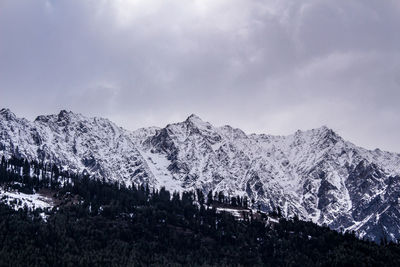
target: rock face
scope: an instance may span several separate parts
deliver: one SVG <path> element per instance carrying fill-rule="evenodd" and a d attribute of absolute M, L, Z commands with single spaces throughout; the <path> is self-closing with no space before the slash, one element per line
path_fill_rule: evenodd
<path fill-rule="evenodd" d="M 33 122 L 16 117 L 9 109 L 1 109 L 0 114 L 0 155 L 16 155 L 38 160 L 55 162 L 66 168 L 78 171 L 87 171 L 95 177 L 126 182 L 148 183 L 152 186 L 163 186 L 171 190 L 189 190 L 200 188 L 206 193 L 210 190 L 222 191 L 232 195 L 246 195 L 267 211 L 279 206 L 287 217 L 296 214 L 303 219 L 326 225 L 338 230 L 354 230 L 359 236 L 378 241 L 383 237 L 394 240 L 400 237 L 400 155 L 379 150 L 369 151 L 344 140 L 333 131 L 326 127 L 305 131 L 298 131 L 290 136 L 246 135 L 243 131 L 228 126 L 216 127 L 194 115 L 182 122 L 168 125 L 164 128 L 144 128 L 132 132 L 122 129 L 106 119 L 85 117 L 79 114 L 63 111 L 56 115 L 40 116 Z"/>

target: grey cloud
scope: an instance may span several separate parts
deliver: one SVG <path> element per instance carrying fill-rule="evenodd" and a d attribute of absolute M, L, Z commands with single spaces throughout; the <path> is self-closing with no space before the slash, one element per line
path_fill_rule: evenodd
<path fill-rule="evenodd" d="M 324 1 L 320 0 L 246 1 L 183 1 L 99 0 L 75 1 L 59 0 L 21 1 L 5 0 L 0 3 L 0 105 L 9 107 L 19 115 L 32 118 L 41 113 L 53 113 L 62 108 L 90 115 L 105 116 L 130 129 L 153 125 L 161 126 L 172 121 L 184 119 L 188 114 L 195 113 L 215 124 L 231 124 L 248 132 L 262 132 L 287 135 L 299 128 L 304 129 L 328 125 L 355 143 L 370 148 L 380 147 L 387 150 L 400 152 L 400 145 L 396 139 L 400 134 L 399 104 L 400 87 L 400 6 L 397 1 Z"/>

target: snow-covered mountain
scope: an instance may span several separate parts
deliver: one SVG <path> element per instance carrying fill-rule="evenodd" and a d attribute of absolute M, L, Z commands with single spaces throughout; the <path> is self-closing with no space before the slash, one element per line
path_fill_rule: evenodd
<path fill-rule="evenodd" d="M 210 190 L 221 191 L 233 195 L 246 195 L 267 210 L 279 206 L 287 216 L 297 214 L 300 218 L 327 225 L 336 230 L 354 230 L 362 237 L 367 237 L 377 241 L 384 236 L 390 239 L 400 238 L 400 155 L 378 150 L 366 150 L 344 140 L 332 130 L 326 127 L 305 131 L 297 131 L 294 135 L 284 136 L 260 135 L 256 134 L 246 135 L 243 131 L 228 126 L 216 127 L 193 114 L 182 122 L 168 125 L 164 128 L 143 128 L 132 132 L 125 130 L 104 118 L 88 118 L 80 114 L 64 111 L 56 115 L 39 116 L 33 122 L 17 117 L 8 109 L 1 109 L 0 114 L 0 155 L 20 155 L 27 158 L 54 162 L 69 169 L 88 172 L 97 177 L 129 183 L 147 182 L 152 186 L 163 186 L 171 190 L 189 190 L 200 188 L 206 193 Z"/>

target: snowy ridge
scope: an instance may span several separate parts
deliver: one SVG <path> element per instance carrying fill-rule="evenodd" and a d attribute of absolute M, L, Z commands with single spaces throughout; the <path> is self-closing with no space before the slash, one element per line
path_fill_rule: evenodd
<path fill-rule="evenodd" d="M 170 124 L 163 128 L 152 127 L 140 129 L 132 132 L 123 129 L 106 119 L 98 118 L 88 118 L 80 114 L 64 111 L 56 115 L 40 116 L 33 122 L 18 118 L 9 110 L 3 108 L 0 112 L 0 155 L 19 155 L 32 159 L 55 162 L 76 171 L 86 171 L 96 177 L 120 181 L 128 184 L 145 182 L 157 187 L 164 186 L 168 189 L 180 191 L 201 188 L 206 194 L 209 190 L 220 191 L 233 195 L 246 195 L 266 210 L 279 206 L 287 217 L 296 214 L 301 218 L 328 225 L 334 229 L 356 230 L 359 235 L 376 240 L 385 235 L 395 238 L 400 238 L 400 211 L 399 207 L 400 189 L 400 155 L 378 150 L 366 150 L 346 141 L 326 126 L 308 131 L 300 131 L 288 136 L 275 136 L 263 134 L 246 135 L 243 131 L 228 126 L 216 127 L 194 115 L 179 123 Z"/>

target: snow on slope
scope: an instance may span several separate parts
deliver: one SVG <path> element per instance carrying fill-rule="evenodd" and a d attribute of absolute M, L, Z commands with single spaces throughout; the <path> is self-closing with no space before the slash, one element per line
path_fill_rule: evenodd
<path fill-rule="evenodd" d="M 34 209 L 39 208 L 44 209 L 51 208 L 53 207 L 53 203 L 51 199 L 46 197 L 39 194 L 25 194 L 20 192 L 16 192 L 4 191 L 4 190 L 0 188 L 0 201 L 9 205 L 13 206 L 16 211 L 20 208 L 24 208 L 25 206 L 29 209 Z"/>
<path fill-rule="evenodd" d="M 333 131 L 326 127 L 305 131 L 300 131 L 288 136 L 275 136 L 263 134 L 246 135 L 243 131 L 228 126 L 216 127 L 194 115 L 189 116 L 185 121 L 168 125 L 163 128 L 150 127 L 131 132 L 117 126 L 108 120 L 99 118 L 90 118 L 62 110 L 58 115 L 40 116 L 33 122 L 17 118 L 11 111 L 4 109 L 0 112 L 0 154 L 8 156 L 14 154 L 46 161 L 52 161 L 79 171 L 85 170 L 95 176 L 127 183 L 136 182 L 146 182 L 153 186 L 165 186 L 169 189 L 179 191 L 200 188 L 206 193 L 210 190 L 223 191 L 232 195 L 246 195 L 267 210 L 279 206 L 287 216 L 298 214 L 301 218 L 330 226 L 334 229 L 356 229 L 360 234 L 376 239 L 388 233 L 400 238 L 400 215 L 398 201 L 400 190 L 400 155 L 379 150 L 369 151 L 344 140 Z"/>
<path fill-rule="evenodd" d="M 21 155 L 30 159 L 37 159 L 41 161 L 54 162 L 62 166 L 66 166 L 75 171 L 87 171 L 96 177 L 131 183 L 134 176 L 136 181 L 153 183 L 154 178 L 148 170 L 143 158 L 134 145 L 129 132 L 123 129 L 106 119 L 98 118 L 89 118 L 63 110 L 58 115 L 38 116 L 33 123 L 23 119 L 18 119 L 9 110 L 3 109 L 0 113 L 1 122 L 0 135 L 0 149 L 4 155 L 8 156 L 12 154 Z"/>

